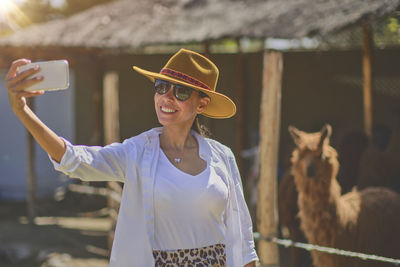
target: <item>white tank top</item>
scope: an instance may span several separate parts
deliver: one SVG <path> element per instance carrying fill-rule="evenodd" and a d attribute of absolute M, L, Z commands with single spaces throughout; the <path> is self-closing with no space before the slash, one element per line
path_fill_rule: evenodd
<path fill-rule="evenodd" d="M 198 248 L 220 243 L 225 243 L 225 234 L 224 213 L 228 200 L 228 189 L 222 178 L 218 176 L 208 162 L 204 171 L 199 174 L 194 176 L 181 171 L 172 164 L 161 149 L 155 180 L 154 195 L 155 223 L 155 241 L 153 250 L 165 250 Z"/>

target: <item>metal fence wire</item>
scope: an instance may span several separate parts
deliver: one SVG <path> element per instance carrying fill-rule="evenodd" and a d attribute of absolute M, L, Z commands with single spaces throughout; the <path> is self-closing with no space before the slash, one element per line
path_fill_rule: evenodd
<path fill-rule="evenodd" d="M 370 260 L 384 262 L 388 263 L 392 263 L 396 265 L 400 265 L 400 259 L 396 259 L 385 257 L 375 255 L 356 252 L 349 251 L 333 248 L 316 245 L 298 242 L 293 241 L 288 239 L 281 239 L 274 236 L 264 236 L 257 232 L 254 233 L 254 238 L 256 241 L 263 240 L 269 242 L 275 243 L 282 246 L 287 247 L 294 247 L 307 250 L 308 252 L 313 250 L 330 254 L 340 255 L 345 256 L 359 258 L 363 260 Z"/>

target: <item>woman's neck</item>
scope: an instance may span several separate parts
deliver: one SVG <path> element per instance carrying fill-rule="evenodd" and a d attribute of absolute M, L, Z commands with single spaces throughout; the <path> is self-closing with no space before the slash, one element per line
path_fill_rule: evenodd
<path fill-rule="evenodd" d="M 164 149 L 170 149 L 178 151 L 182 151 L 186 148 L 192 148 L 198 145 L 194 137 L 191 135 L 190 128 L 186 129 L 179 128 L 163 127 L 162 133 L 160 135 L 160 146 Z"/>

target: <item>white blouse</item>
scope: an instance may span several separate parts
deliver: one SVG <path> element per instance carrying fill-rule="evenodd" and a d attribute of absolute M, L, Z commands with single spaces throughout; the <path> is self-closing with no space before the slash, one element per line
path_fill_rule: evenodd
<path fill-rule="evenodd" d="M 214 169 L 210 167 L 208 163 L 206 168 L 199 174 L 194 176 L 186 173 L 175 167 L 168 159 L 161 148 L 158 166 L 155 177 L 154 197 L 155 223 L 155 236 L 154 250 L 165 250 L 199 248 L 215 244 L 225 244 L 225 233 L 226 227 L 224 223 L 224 212 L 228 202 L 228 188 L 221 177 L 217 175 Z"/>

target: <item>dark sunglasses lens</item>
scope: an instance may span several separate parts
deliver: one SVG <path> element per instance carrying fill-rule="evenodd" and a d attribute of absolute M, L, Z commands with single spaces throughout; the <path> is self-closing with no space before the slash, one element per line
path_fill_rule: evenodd
<path fill-rule="evenodd" d="M 161 95 L 162 95 L 168 92 L 168 91 L 170 87 L 170 83 L 169 83 L 165 81 L 159 80 L 155 80 L 155 89 L 156 93 L 160 94 Z"/>
<path fill-rule="evenodd" d="M 175 97 L 179 100 L 182 101 L 184 101 L 191 97 L 190 96 L 193 90 L 191 88 L 179 85 L 175 85 L 174 88 Z"/>

